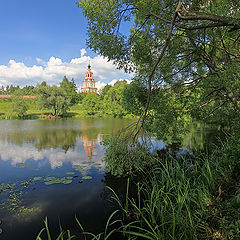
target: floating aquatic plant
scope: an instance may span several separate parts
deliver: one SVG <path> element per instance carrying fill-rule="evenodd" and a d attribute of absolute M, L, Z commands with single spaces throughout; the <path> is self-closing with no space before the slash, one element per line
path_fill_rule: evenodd
<path fill-rule="evenodd" d="M 43 178 L 41 177 L 34 177 L 33 180 L 36 181 L 41 180 Z"/>
<path fill-rule="evenodd" d="M 48 177 L 43 180 L 45 181 L 51 181 L 57 179 L 56 177 Z"/>
<path fill-rule="evenodd" d="M 68 184 L 72 183 L 72 180 L 65 180 L 61 182 L 64 184 Z"/>
<path fill-rule="evenodd" d="M 62 178 L 62 180 L 66 179 L 64 180 L 70 180 L 74 178 L 70 176 L 69 176 Z"/>
<path fill-rule="evenodd" d="M 90 176 L 85 176 L 81 178 L 85 180 L 88 179 L 92 179 L 92 177 Z"/>
<path fill-rule="evenodd" d="M 67 184 L 73 183 L 72 182 L 73 177 L 68 176 L 70 177 L 65 177 L 60 179 L 55 177 L 48 177 L 44 179 L 44 183 L 47 185 L 56 184 L 58 183 Z"/>

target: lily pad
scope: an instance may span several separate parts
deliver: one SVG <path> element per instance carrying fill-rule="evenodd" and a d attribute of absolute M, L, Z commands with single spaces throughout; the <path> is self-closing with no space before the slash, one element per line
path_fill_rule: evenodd
<path fill-rule="evenodd" d="M 74 175 L 76 173 L 74 172 L 66 172 L 67 175 Z"/>
<path fill-rule="evenodd" d="M 66 180 L 61 182 L 64 184 L 68 184 L 72 183 L 72 180 Z"/>
<path fill-rule="evenodd" d="M 92 177 L 90 176 L 86 176 L 82 177 L 82 179 L 92 179 Z"/>
<path fill-rule="evenodd" d="M 41 177 L 34 177 L 33 180 L 36 181 L 41 180 L 43 178 Z"/>
<path fill-rule="evenodd" d="M 41 169 L 38 168 L 34 170 L 38 171 Z"/>
<path fill-rule="evenodd" d="M 70 176 L 66 177 L 65 177 L 60 180 L 70 180 L 74 178 Z"/>
<path fill-rule="evenodd" d="M 49 177 L 48 180 L 50 178 L 50 180 L 43 182 L 47 185 L 56 184 L 54 183 L 58 184 L 56 183 L 60 183 L 63 181 L 57 178 L 53 177 Z"/>
<path fill-rule="evenodd" d="M 58 179 L 55 177 L 48 177 L 43 180 L 45 181 L 52 181 Z"/>
<path fill-rule="evenodd" d="M 44 185 L 49 185 L 57 183 L 54 181 L 48 181 L 44 182 L 46 184 Z"/>
<path fill-rule="evenodd" d="M 18 166 L 18 168 L 25 168 L 27 167 L 23 165 L 19 165 L 21 166 Z"/>

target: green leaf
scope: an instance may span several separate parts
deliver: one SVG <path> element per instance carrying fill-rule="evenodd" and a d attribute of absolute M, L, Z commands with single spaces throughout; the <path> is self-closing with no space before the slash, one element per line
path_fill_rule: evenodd
<path fill-rule="evenodd" d="M 88 179 L 92 179 L 92 177 L 90 176 L 85 176 L 81 178 L 85 180 Z"/>
<path fill-rule="evenodd" d="M 34 177 L 33 180 L 36 181 L 41 180 L 43 178 L 41 177 Z"/>

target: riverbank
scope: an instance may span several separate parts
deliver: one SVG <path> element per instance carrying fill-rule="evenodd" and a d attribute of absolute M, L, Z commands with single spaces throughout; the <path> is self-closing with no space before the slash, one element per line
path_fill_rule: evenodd
<path fill-rule="evenodd" d="M 76 104 L 72 106 L 71 106 L 69 110 L 62 116 L 59 118 L 83 119 L 92 118 L 115 118 L 110 113 L 101 111 L 89 114 L 89 112 L 83 108 L 82 104 Z M 50 111 L 44 110 L 39 110 L 35 99 L 25 99 L 25 103 L 26 102 L 28 106 L 28 110 L 25 115 L 23 119 L 27 120 L 48 119 L 51 114 Z M 15 113 L 11 110 L 12 108 L 12 104 L 11 99 L 0 99 L 0 120 L 14 120 L 19 119 L 16 113 Z M 136 117 L 132 114 L 127 114 L 127 115 L 120 117 L 123 118 L 132 119 Z"/>
<path fill-rule="evenodd" d="M 122 206 L 122 211 L 125 216 L 125 223 L 122 228 L 124 233 L 130 237 L 141 237 L 144 239 L 177 239 L 239 239 L 240 233 L 240 189 L 239 184 L 240 180 L 239 173 L 240 139 L 237 132 L 218 147 L 216 147 L 212 153 L 196 153 L 195 157 L 187 156 L 177 158 L 172 154 L 153 156 L 149 156 L 147 161 L 153 164 L 148 164 L 140 173 L 144 176 L 139 184 L 138 198 L 134 199 L 129 198 Z"/>

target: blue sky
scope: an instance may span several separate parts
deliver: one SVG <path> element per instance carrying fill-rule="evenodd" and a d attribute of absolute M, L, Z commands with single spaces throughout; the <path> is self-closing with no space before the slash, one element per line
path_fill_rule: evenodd
<path fill-rule="evenodd" d="M 84 75 L 85 69 L 89 60 L 91 61 L 96 80 L 101 85 L 124 78 L 130 79 L 129 75 L 125 74 L 121 71 L 116 70 L 113 65 L 87 48 L 86 41 L 87 21 L 83 15 L 81 9 L 77 7 L 75 0 L 1 0 L 0 29 L 0 86 L 10 84 L 23 86 L 28 85 L 35 85 L 45 79 L 50 84 L 58 84 L 63 76 L 66 75 L 70 78 L 73 77 L 79 82 Z"/>

